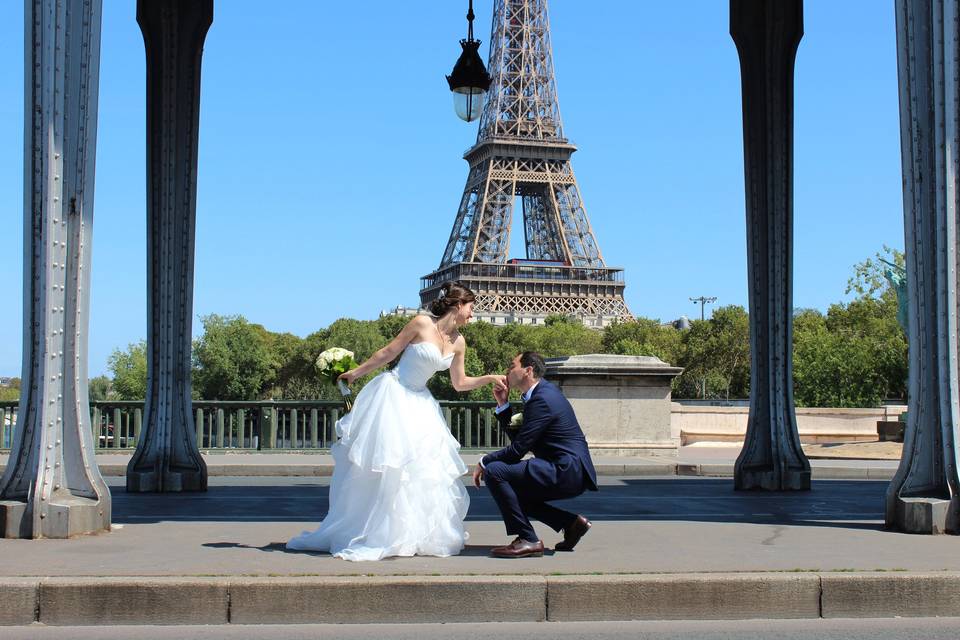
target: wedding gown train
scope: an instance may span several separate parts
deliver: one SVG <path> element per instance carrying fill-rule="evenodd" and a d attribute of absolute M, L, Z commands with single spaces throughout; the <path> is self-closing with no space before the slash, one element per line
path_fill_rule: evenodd
<path fill-rule="evenodd" d="M 407 345 L 396 367 L 375 377 L 359 392 L 352 410 L 335 424 L 339 441 L 330 448 L 335 464 L 330 486 L 329 511 L 319 527 L 289 540 L 287 549 L 324 551 L 347 560 L 376 560 L 393 556 L 448 556 L 460 553 L 468 536 L 463 525 L 470 499 L 460 478 L 467 470 L 459 454 L 459 444 L 449 431 L 439 405 L 425 386 L 432 374 L 450 368 L 453 353 L 443 356 L 435 343 L 423 342 Z"/>

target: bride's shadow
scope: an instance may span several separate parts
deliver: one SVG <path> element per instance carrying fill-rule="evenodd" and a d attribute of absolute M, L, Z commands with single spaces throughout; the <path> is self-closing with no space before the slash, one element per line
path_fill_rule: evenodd
<path fill-rule="evenodd" d="M 213 542 L 201 544 L 204 548 L 223 549 L 247 549 L 265 552 L 280 552 L 284 553 L 332 557 L 328 552 L 288 549 L 284 542 L 272 542 L 262 546 L 233 542 Z M 492 557 L 491 552 L 495 545 L 466 545 L 457 556 L 462 557 Z M 551 556 L 555 553 L 552 549 L 545 549 L 544 556 Z M 385 558 L 385 560 L 403 560 L 403 557 Z"/>
<path fill-rule="evenodd" d="M 267 552 L 279 552 L 302 553 L 298 551 L 287 549 L 285 543 L 281 542 L 272 542 L 262 546 L 251 545 L 247 544 L 232 542 L 216 542 L 212 543 L 203 543 L 201 547 L 220 549 L 234 548 L 237 549 L 249 549 Z"/>
<path fill-rule="evenodd" d="M 214 542 L 212 543 L 202 543 L 202 547 L 217 549 L 247 549 L 270 553 L 277 552 L 292 554 L 309 555 L 323 557 L 331 557 L 330 553 L 308 550 L 289 549 L 284 542 L 272 542 L 262 546 L 251 545 L 242 543 L 232 542 Z"/>

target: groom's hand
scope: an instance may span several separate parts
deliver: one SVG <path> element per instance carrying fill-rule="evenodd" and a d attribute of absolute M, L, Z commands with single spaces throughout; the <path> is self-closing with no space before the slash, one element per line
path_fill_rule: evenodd
<path fill-rule="evenodd" d="M 509 387 L 505 384 L 497 384 L 493 386 L 493 396 L 498 406 L 502 406 L 508 402 L 509 394 Z"/>
<path fill-rule="evenodd" d="M 479 463 L 478 463 L 473 473 L 473 479 L 474 485 L 478 488 L 480 487 L 480 483 L 483 478 L 484 473 L 482 468 Z"/>

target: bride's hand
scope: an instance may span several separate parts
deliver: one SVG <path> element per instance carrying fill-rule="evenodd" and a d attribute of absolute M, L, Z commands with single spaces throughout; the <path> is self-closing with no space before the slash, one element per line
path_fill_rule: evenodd
<path fill-rule="evenodd" d="M 508 387 L 507 380 L 505 375 L 491 375 L 492 382 L 493 386 L 493 391 L 496 392 L 508 391 Z"/>
<path fill-rule="evenodd" d="M 356 379 L 355 370 L 351 370 L 344 373 L 338 376 L 337 380 L 343 380 L 349 387 Z"/>

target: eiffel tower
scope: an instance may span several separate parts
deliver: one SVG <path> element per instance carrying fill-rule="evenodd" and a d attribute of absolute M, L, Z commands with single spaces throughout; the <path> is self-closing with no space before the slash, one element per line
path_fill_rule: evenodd
<path fill-rule="evenodd" d="M 420 297 L 424 306 L 437 297 L 443 284 L 458 279 L 476 292 L 475 318 L 495 322 L 541 323 L 549 314 L 573 315 L 589 326 L 603 327 L 612 321 L 632 318 L 623 298 L 624 283 L 623 270 L 606 266 L 588 219 L 570 160 L 576 148 L 563 135 L 554 75 L 547 0 L 495 0 L 488 67 L 493 80 L 481 117 L 477 141 L 464 155 L 470 167 L 460 206 L 439 269 L 422 278 Z M 510 235 L 515 199 L 521 199 L 526 259 L 509 259 Z"/>

